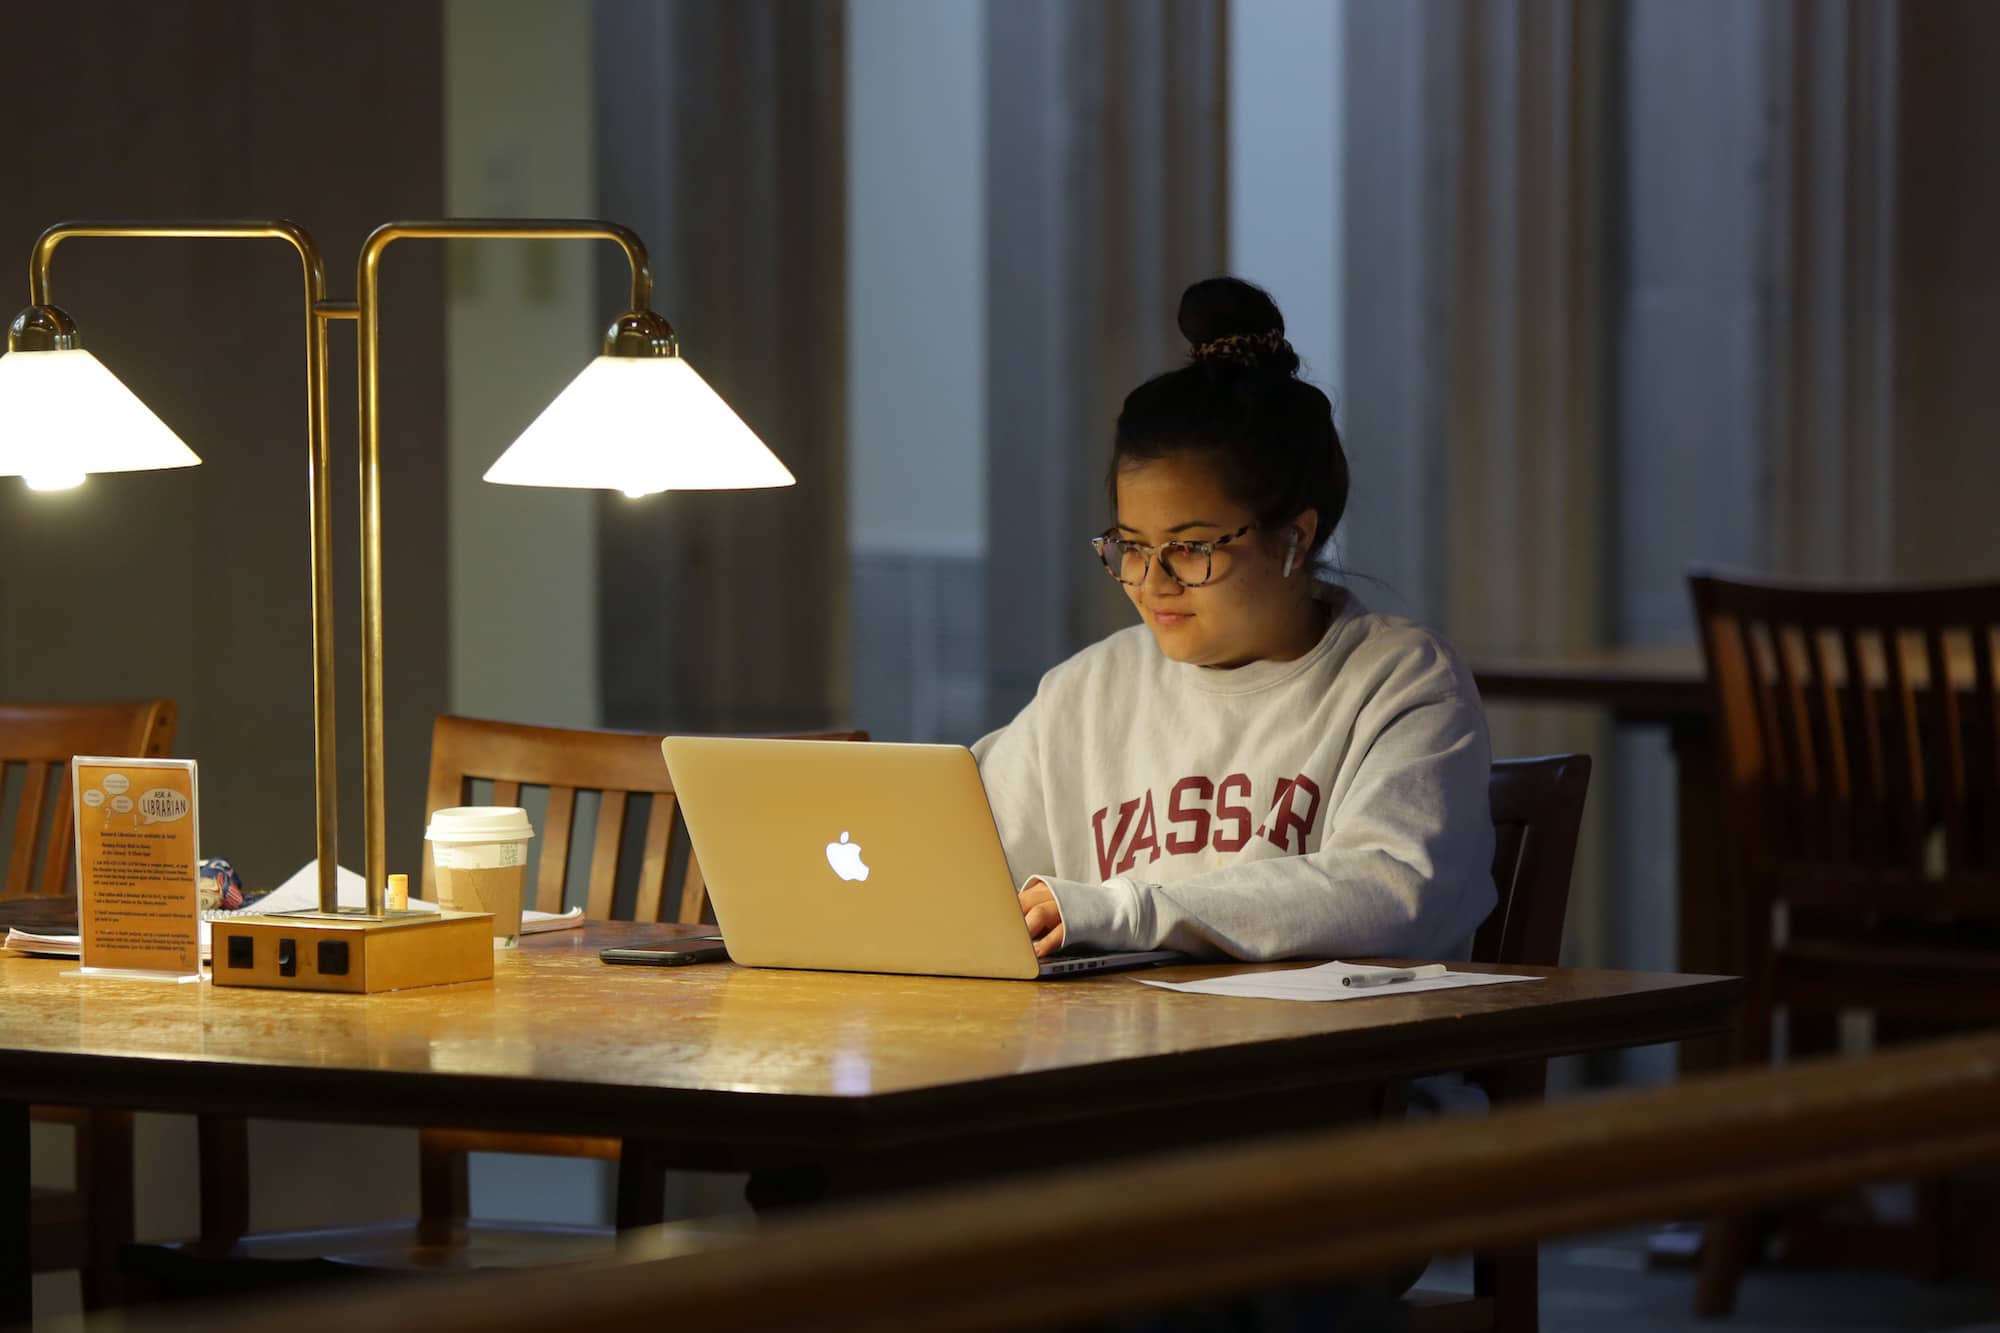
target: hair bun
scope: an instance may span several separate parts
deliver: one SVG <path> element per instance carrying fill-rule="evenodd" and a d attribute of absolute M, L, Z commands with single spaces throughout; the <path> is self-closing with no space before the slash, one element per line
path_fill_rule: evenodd
<path fill-rule="evenodd" d="M 1182 294 L 1177 317 L 1179 329 L 1190 345 L 1190 357 L 1196 361 L 1225 359 L 1293 374 L 1299 367 L 1299 359 L 1284 335 L 1284 320 L 1275 302 L 1262 288 L 1233 276 L 1219 276 L 1192 283 Z"/>

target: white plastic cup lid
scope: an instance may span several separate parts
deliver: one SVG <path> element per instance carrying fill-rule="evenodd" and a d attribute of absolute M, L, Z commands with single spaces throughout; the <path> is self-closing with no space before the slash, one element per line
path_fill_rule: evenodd
<path fill-rule="evenodd" d="M 518 807 L 470 806 L 439 809 L 433 813 L 425 834 L 426 840 L 459 843 L 485 843 L 522 841 L 533 838 L 535 834 L 525 809 Z"/>

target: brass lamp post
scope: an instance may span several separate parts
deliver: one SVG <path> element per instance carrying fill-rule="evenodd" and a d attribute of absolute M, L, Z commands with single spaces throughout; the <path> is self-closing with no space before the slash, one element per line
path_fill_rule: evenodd
<path fill-rule="evenodd" d="M 329 325 L 343 319 L 358 324 L 365 907 L 355 915 L 381 919 L 387 866 L 384 829 L 378 283 L 382 253 L 398 239 L 608 240 L 622 248 L 631 270 L 631 306 L 609 326 L 601 355 L 591 362 L 484 475 L 495 483 L 616 489 L 635 496 L 667 489 L 735 489 L 793 484 L 791 473 L 682 359 L 670 324 L 650 308 L 652 276 L 644 245 L 630 229 L 601 220 L 520 220 L 395 221 L 376 228 L 360 249 L 355 302 L 327 300 L 321 252 L 307 231 L 290 221 L 73 221 L 50 226 L 34 244 L 30 269 L 30 305 L 13 320 L 0 364 L 0 476 L 22 475 L 32 487 L 77 485 L 88 473 L 187 466 L 201 460 L 85 349 L 73 319 L 52 304 L 49 271 L 57 245 L 72 238 L 279 239 L 296 249 L 304 272 L 307 355 L 307 426 L 313 629 L 316 821 L 320 911 L 337 915 L 337 796 L 327 368 Z"/>

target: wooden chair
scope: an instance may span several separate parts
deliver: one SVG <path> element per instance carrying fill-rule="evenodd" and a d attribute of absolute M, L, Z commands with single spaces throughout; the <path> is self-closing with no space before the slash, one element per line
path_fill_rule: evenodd
<path fill-rule="evenodd" d="M 1471 961 L 1501 965 L 1557 966 L 1559 962 L 1573 863 L 1592 764 L 1586 754 L 1495 761 L 1489 785 L 1489 801 L 1496 834 L 1493 873 L 1498 899 L 1493 910 L 1474 936 Z M 1424 1333 L 1532 1333 L 1538 1328 L 1538 1257 L 1534 1245 L 1475 1253 L 1473 1297 L 1418 1289 L 1407 1298 L 1411 1327 Z M 1469 1072 L 1496 1106 L 1540 1103 L 1545 1091 L 1546 1061 L 1537 1060 Z"/>
<path fill-rule="evenodd" d="M 492 804 L 517 805 L 521 785 L 546 787 L 549 799 L 533 905 L 540 911 L 562 912 L 576 795 L 580 789 L 600 792 L 585 910 L 586 918 L 697 923 L 710 919 L 705 884 L 691 846 L 685 850 L 683 871 L 671 897 L 667 891 L 678 804 L 660 752 L 660 735 L 534 727 L 442 716 L 434 727 L 427 811 L 466 803 L 474 779 L 493 780 Z M 421 1135 L 421 1235 L 426 1244 L 461 1243 L 468 1223 L 468 1154 L 474 1151 L 599 1158 L 619 1162 L 615 1217 L 619 1231 L 664 1221 L 664 1165 L 616 1139 L 570 1138 L 426 1128 Z M 651 795 L 635 900 L 629 916 L 618 913 L 614 899 L 627 802 L 630 794 Z M 799 739 L 866 740 L 864 731 L 807 735 Z M 423 870 L 424 897 L 433 898 L 434 868 L 427 854 Z"/>
<path fill-rule="evenodd" d="M 74 816 L 67 765 L 75 755 L 165 756 L 171 748 L 177 713 L 170 700 L 147 700 L 129 703 L 53 705 L 0 704 L 0 798 L 20 771 L 19 801 L 0 890 L 0 901 L 33 914 L 35 899 L 67 908 L 71 890 Z M 37 1106 L 30 1113 L 37 1122 L 70 1124 L 76 1136 L 74 1189 L 37 1188 L 32 1192 L 31 1231 L 35 1272 L 79 1269 L 85 1306 L 95 1309 L 116 1302 L 118 1253 L 134 1233 L 132 1118 L 130 1112 Z"/>
<path fill-rule="evenodd" d="M 682 829 L 658 734 L 530 726 L 441 715 L 433 728 L 427 811 L 469 803 L 475 781 L 492 783 L 486 804 L 519 805 L 525 787 L 546 789 L 548 805 L 538 833 L 539 861 L 533 870 L 532 907 L 551 912 L 564 910 L 579 793 L 598 795 L 584 907 L 587 918 L 698 923 L 709 918 L 705 881 Z M 325 1256 L 340 1254 L 344 1266 L 461 1266 L 474 1244 L 490 1256 L 508 1257 L 551 1236 L 563 1244 L 596 1234 L 587 1229 L 480 1228 L 470 1220 L 468 1154 L 478 1152 L 593 1158 L 619 1162 L 615 1214 L 617 1230 L 663 1221 L 665 1164 L 646 1147 L 611 1138 L 569 1137 L 430 1128 L 420 1131 L 420 1213 L 413 1232 L 408 1224 L 248 1238 L 247 1124 L 239 1118 L 204 1117 L 202 1145 L 203 1231 L 198 1243 L 173 1249 L 180 1259 L 265 1260 L 277 1278 L 288 1265 L 297 1277 L 326 1276 Z M 637 881 L 628 904 L 619 892 L 628 814 L 637 799 L 649 800 Z M 174 1286 L 187 1281 L 188 1264 L 160 1267 L 157 1254 L 140 1262 L 155 1280 Z M 828 732 L 795 739 L 866 740 L 865 732 Z M 434 868 L 426 854 L 422 897 L 433 898 Z M 677 861 L 682 871 L 670 886 L 670 870 Z"/>
<path fill-rule="evenodd" d="M 1772 1058 L 1772 1016 L 1788 1013 L 1792 1052 L 1833 1045 L 1834 1020 L 1843 1009 L 1874 1013 L 1878 1036 L 2000 1021 L 2000 694 L 1995 672 L 2000 586 L 1850 588 L 1753 583 L 1696 573 L 1689 578 L 1718 723 L 1732 865 L 1736 956 L 1750 983 L 1739 1046 L 1743 1060 L 1760 1063 Z M 1840 1247 L 1938 1272 L 1943 1266 L 1943 1186 L 1919 1185 L 1918 1227 L 1819 1229 Z M 1704 1315 L 1726 1314 L 1752 1247 L 1746 1218 L 1711 1223 L 1696 1307 Z M 1810 1249 L 1813 1226 L 1802 1216 L 1793 1237 Z"/>

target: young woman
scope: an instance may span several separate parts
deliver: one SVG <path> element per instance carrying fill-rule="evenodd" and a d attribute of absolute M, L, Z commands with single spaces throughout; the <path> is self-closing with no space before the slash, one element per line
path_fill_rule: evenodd
<path fill-rule="evenodd" d="M 1092 543 L 1144 622 L 1106 638 L 1051 670 L 1018 718 L 974 747 L 1037 952 L 1158 948 L 1249 960 L 1349 956 L 1460 957 L 1494 902 L 1486 727 L 1473 681 L 1448 644 L 1407 620 L 1368 612 L 1351 592 L 1317 577 L 1319 557 L 1346 507 L 1349 474 L 1326 395 L 1302 380 L 1277 307 L 1261 289 L 1232 278 L 1210 278 L 1184 292 L 1177 322 L 1191 345 L 1190 364 L 1147 381 L 1128 396 L 1118 420 L 1109 480 L 1113 525 Z"/>

